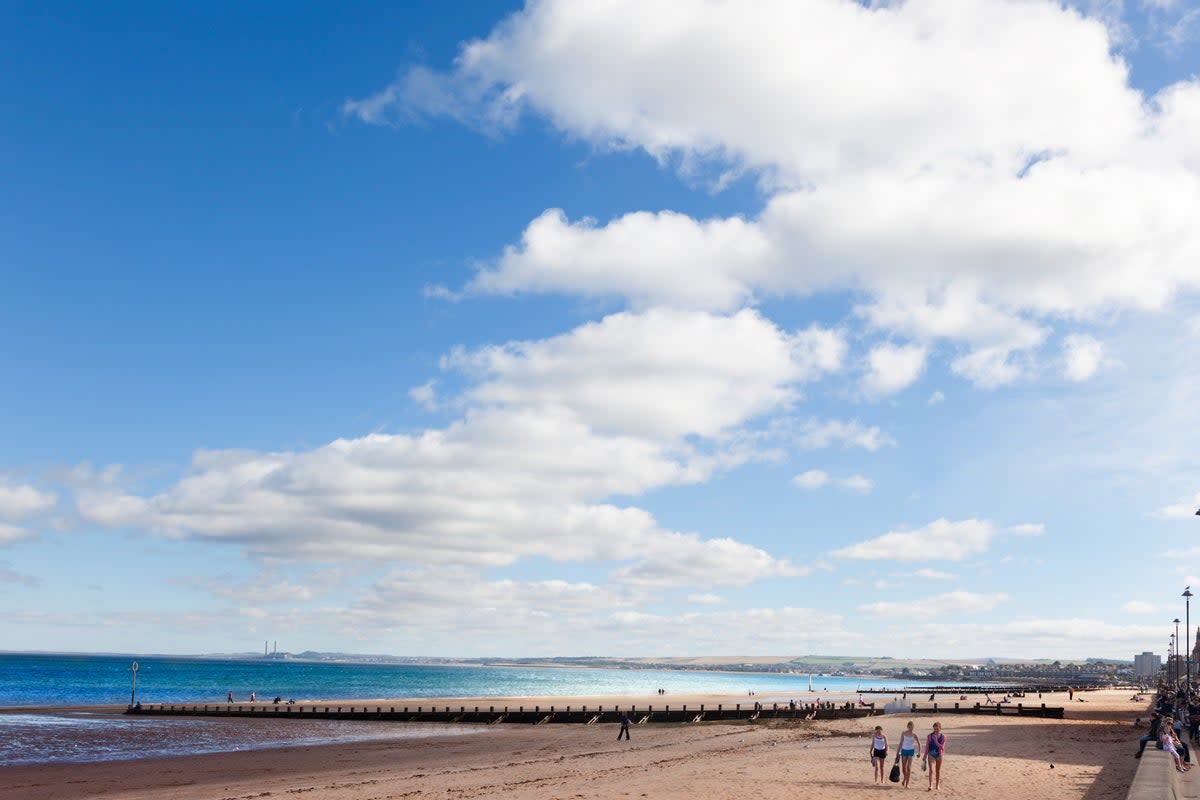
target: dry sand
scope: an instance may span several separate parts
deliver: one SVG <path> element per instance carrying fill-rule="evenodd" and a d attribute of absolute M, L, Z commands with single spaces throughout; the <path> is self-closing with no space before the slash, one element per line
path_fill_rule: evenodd
<path fill-rule="evenodd" d="M 656 724 L 635 726 L 631 742 L 616 742 L 617 725 L 497 725 L 471 736 L 319 746 L 94 764 L 0 768 L 0 800 L 35 800 L 89 798 L 212 800 L 302 796 L 334 800 L 383 800 L 387 798 L 755 798 L 803 799 L 927 795 L 925 775 L 914 766 L 912 786 L 874 785 L 867 755 L 870 729 L 881 723 L 894 750 L 900 731 L 911 718 L 922 737 L 937 718 L 948 739 L 939 795 L 957 798 L 1036 797 L 1040 800 L 1124 798 L 1138 763 L 1132 756 L 1139 732 L 1130 726 L 1135 716 L 1147 717 L 1148 703 L 1132 703 L 1127 689 L 1079 694 L 1086 702 L 1068 703 L 1066 695 L 1046 695 L 1039 703 L 1067 706 L 1067 720 L 969 715 L 897 715 L 832 722 Z M 508 705 L 566 705 L 563 698 L 523 700 Z M 667 698 L 675 703 L 728 702 L 728 698 Z M 611 706 L 618 698 L 593 698 Z"/>

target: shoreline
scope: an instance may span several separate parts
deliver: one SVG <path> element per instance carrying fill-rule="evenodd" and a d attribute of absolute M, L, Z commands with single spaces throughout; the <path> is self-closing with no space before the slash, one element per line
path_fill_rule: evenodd
<path fill-rule="evenodd" d="M 942 722 L 949 740 L 941 792 L 955 798 L 987 800 L 1021 786 L 1021 794 L 1048 800 L 1123 800 L 1138 762 L 1132 758 L 1139 732 L 1129 725 L 1134 717 L 1147 715 L 1148 703 L 1131 703 L 1127 690 L 1107 690 L 1071 706 L 1068 720 L 1048 720 L 980 715 L 897 714 L 829 722 L 665 723 L 634 725 L 630 742 L 616 742 L 617 725 L 493 726 L 477 735 L 342 743 L 107 762 L 0 767 L 0 800 L 80 800 L 101 795 L 120 800 L 215 800 L 308 792 L 332 800 L 382 800 L 453 795 L 498 799 L 647 797 L 780 798 L 868 797 L 899 786 L 873 786 L 866 750 L 870 730 L 879 723 L 894 743 L 909 718 L 923 735 L 935 718 Z M 914 766 L 912 791 L 924 791 L 923 776 Z M 1066 706 L 1066 694 L 1044 700 Z"/>

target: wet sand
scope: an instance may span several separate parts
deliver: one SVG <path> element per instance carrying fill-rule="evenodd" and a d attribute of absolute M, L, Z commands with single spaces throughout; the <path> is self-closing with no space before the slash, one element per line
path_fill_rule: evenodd
<path fill-rule="evenodd" d="M 885 792 L 926 794 L 925 775 L 915 768 L 909 790 L 894 784 L 874 785 L 867 753 L 870 729 L 881 723 L 894 750 L 901 729 L 911 717 L 923 737 L 935 716 L 896 714 L 854 721 L 634 725 L 631 742 L 616 741 L 617 725 L 499 725 L 478 736 L 341 744 L 105 763 L 0 768 L 0 799 L 37 800 L 87 798 L 210 800 L 304 796 L 349 800 L 434 797 L 476 798 L 749 797 L 799 799 L 873 797 Z M 1067 720 L 944 714 L 938 716 L 948 739 L 940 795 L 959 798 L 1035 796 L 1043 800 L 1124 798 L 1138 762 L 1132 757 L 1139 732 L 1130 727 L 1134 716 L 1147 717 L 1148 702 L 1131 703 L 1128 690 L 1080 694 L 1086 702 L 1068 703 L 1066 695 L 1046 695 L 1040 702 L 1068 707 Z M 588 699 L 607 705 L 728 702 L 725 698 L 572 698 L 572 706 Z M 478 705 L 568 705 L 566 698 L 522 699 L 517 701 L 482 700 Z M 469 704 L 452 699 L 436 705 Z"/>

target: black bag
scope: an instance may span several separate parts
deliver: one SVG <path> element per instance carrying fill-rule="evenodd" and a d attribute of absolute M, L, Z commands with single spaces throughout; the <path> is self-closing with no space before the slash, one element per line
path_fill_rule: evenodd
<path fill-rule="evenodd" d="M 894 783 L 898 783 L 901 778 L 901 769 L 899 763 L 895 763 L 891 769 L 889 776 L 889 780 Z"/>

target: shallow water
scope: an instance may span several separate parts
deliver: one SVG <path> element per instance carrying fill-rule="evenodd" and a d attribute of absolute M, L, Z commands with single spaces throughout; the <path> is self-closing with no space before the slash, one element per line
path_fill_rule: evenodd
<path fill-rule="evenodd" d="M 88 762 L 262 749 L 289 746 L 380 740 L 402 740 L 434 736 L 487 735 L 492 729 L 483 725 L 378 722 L 374 721 L 234 719 L 130 717 L 118 714 L 84 712 L 0 714 L 0 766 L 43 763 Z"/>

